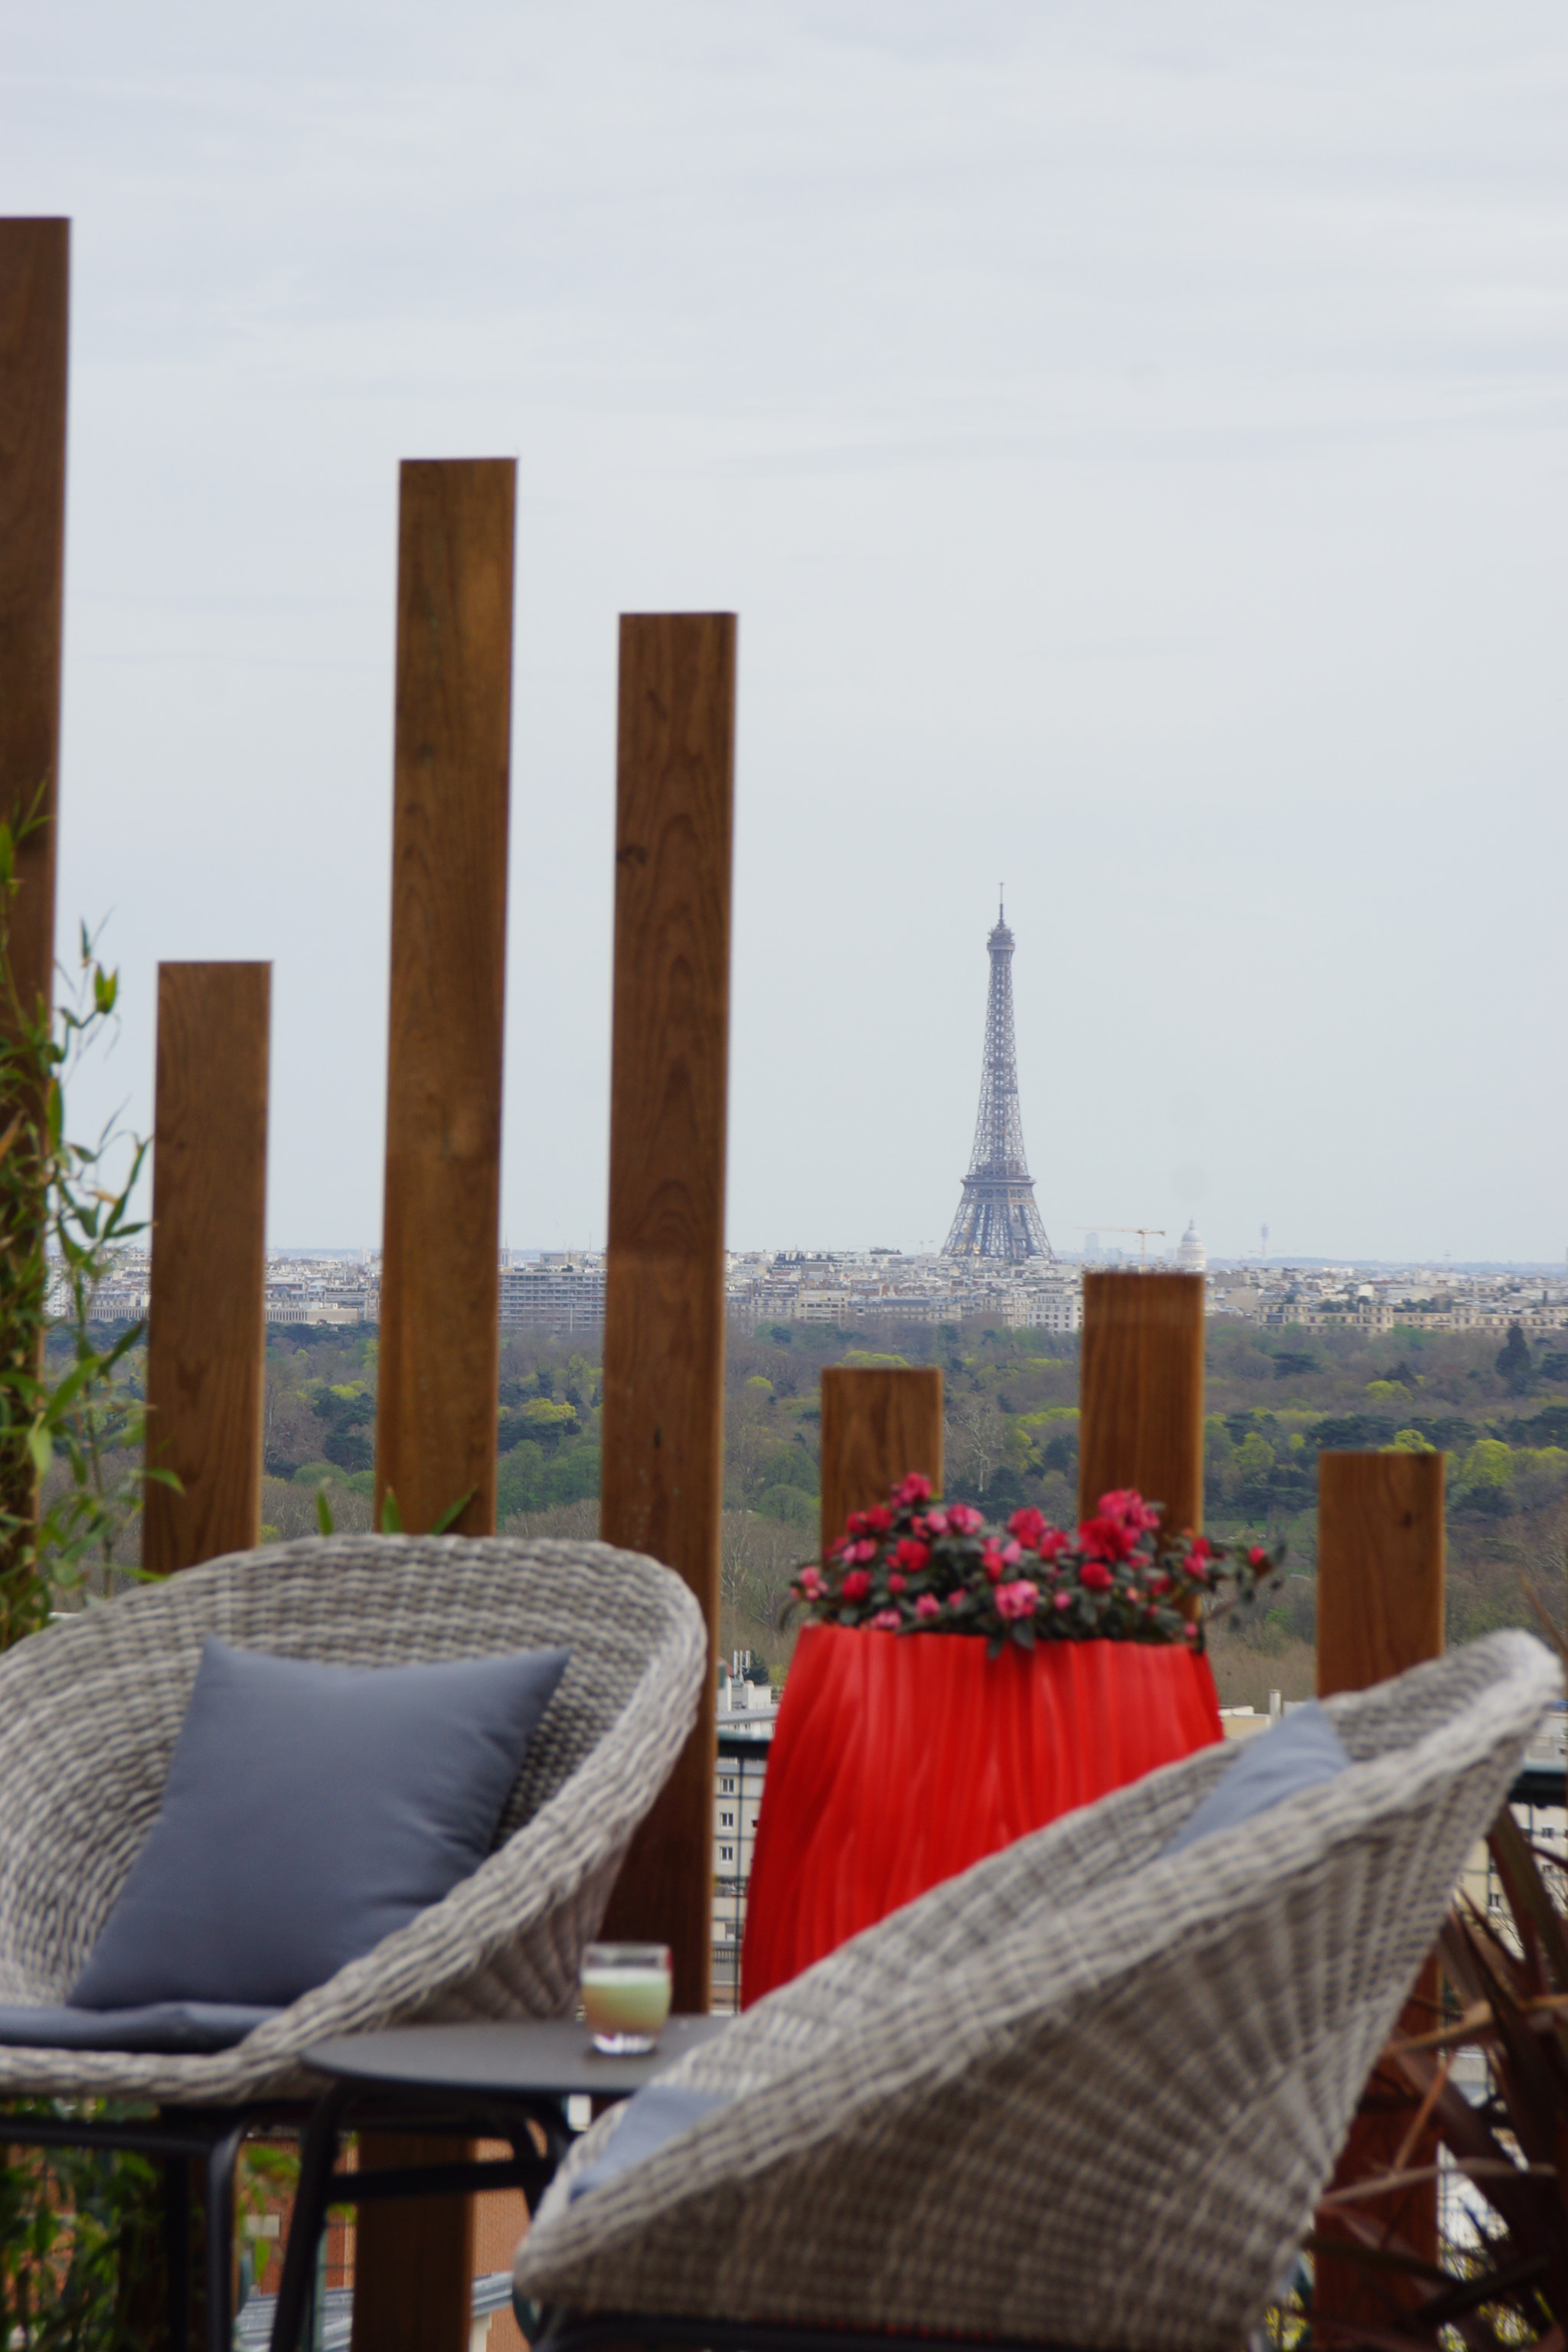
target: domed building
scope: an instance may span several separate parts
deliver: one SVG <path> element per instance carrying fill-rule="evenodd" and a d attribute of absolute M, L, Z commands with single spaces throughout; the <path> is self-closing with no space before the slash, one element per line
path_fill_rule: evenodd
<path fill-rule="evenodd" d="M 1175 1261 L 1177 1269 L 1184 1272 L 1202 1274 L 1206 1272 L 1206 1250 L 1195 1228 L 1195 1221 L 1190 1221 L 1188 1228 L 1179 1242 Z"/>

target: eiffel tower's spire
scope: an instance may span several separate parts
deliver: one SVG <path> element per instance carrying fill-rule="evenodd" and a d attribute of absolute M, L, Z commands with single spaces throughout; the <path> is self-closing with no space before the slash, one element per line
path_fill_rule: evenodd
<path fill-rule="evenodd" d="M 988 940 L 991 967 L 981 1093 L 970 1171 L 963 1179 L 961 1202 L 942 1253 L 946 1256 L 1021 1260 L 1037 1257 L 1051 1261 L 1052 1253 L 1036 1202 L 1026 1160 L 1018 1106 L 1010 962 L 1016 947 L 1000 893 L 998 920 Z"/>

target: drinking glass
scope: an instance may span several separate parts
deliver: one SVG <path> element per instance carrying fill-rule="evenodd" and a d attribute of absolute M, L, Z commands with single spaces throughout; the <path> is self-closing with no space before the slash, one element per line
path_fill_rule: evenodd
<path fill-rule="evenodd" d="M 671 1958 L 668 1946 L 647 1943 L 593 1943 L 584 1950 L 580 1978 L 584 2015 L 591 2031 L 595 2049 L 604 2054 L 624 2056 L 651 2053 L 671 2006 Z"/>

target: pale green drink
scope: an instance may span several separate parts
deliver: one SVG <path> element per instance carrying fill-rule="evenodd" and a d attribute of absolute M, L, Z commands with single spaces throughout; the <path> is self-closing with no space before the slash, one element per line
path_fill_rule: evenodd
<path fill-rule="evenodd" d="M 668 1948 L 653 1946 L 589 1946 L 584 1955 L 580 1980 L 584 2015 L 596 2048 L 608 2054 L 633 2055 L 651 2051 L 670 2011 L 671 1975 Z"/>

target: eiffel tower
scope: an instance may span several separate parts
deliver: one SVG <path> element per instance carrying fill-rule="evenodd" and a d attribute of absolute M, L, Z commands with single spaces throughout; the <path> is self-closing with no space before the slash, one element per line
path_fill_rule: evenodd
<path fill-rule="evenodd" d="M 981 1095 L 970 1168 L 963 1181 L 962 1199 L 942 1255 L 948 1257 L 1052 1261 L 1053 1255 L 1033 1193 L 1033 1182 L 1026 1166 L 1018 1105 L 1011 975 L 1015 941 L 1000 905 L 998 922 L 987 939 L 991 965 Z"/>

